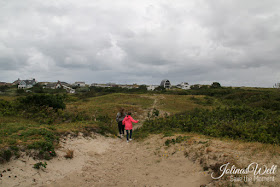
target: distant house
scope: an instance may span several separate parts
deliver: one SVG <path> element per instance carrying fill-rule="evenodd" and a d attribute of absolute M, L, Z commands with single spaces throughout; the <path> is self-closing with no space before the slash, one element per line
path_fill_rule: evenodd
<path fill-rule="evenodd" d="M 191 89 L 198 89 L 205 88 L 209 88 L 212 86 L 208 85 L 194 84 L 195 85 L 191 85 Z"/>
<path fill-rule="evenodd" d="M 51 89 L 55 89 L 56 85 L 56 83 L 52 82 L 54 83 L 47 83 L 44 87 L 44 88 Z"/>
<path fill-rule="evenodd" d="M 48 83 L 45 87 L 45 88 L 52 89 L 57 89 L 62 88 L 62 85 L 60 81 L 59 81 L 55 83 Z"/>
<path fill-rule="evenodd" d="M 85 82 L 75 82 L 74 85 L 80 87 L 85 87 L 86 86 Z"/>
<path fill-rule="evenodd" d="M 110 87 L 112 86 L 105 84 L 96 84 L 92 85 L 92 86 L 105 88 Z"/>
<path fill-rule="evenodd" d="M 13 85 L 18 85 L 21 81 L 19 77 L 17 81 L 16 79 L 12 84 Z"/>
<path fill-rule="evenodd" d="M 132 86 L 132 88 L 139 88 L 139 84 L 138 86 L 135 82 Z"/>
<path fill-rule="evenodd" d="M 104 84 L 92 83 L 91 86 L 99 87 L 106 88 L 114 87 L 118 87 L 120 86 L 115 83 L 108 83 Z"/>
<path fill-rule="evenodd" d="M 127 84 L 123 85 L 119 85 L 119 87 L 123 88 L 132 89 L 133 88 L 132 85 L 128 85 Z"/>
<path fill-rule="evenodd" d="M 55 86 L 56 89 L 62 88 L 63 86 L 60 81 L 58 81 Z"/>
<path fill-rule="evenodd" d="M 105 86 L 110 87 L 117 87 L 119 86 L 115 83 L 112 83 L 110 82 L 105 84 L 107 85 Z"/>
<path fill-rule="evenodd" d="M 4 86 L 8 84 L 5 82 L 0 82 L 0 86 Z"/>
<path fill-rule="evenodd" d="M 75 93 L 75 89 L 72 88 L 65 85 L 62 85 L 63 89 L 64 89 L 69 93 Z"/>
<path fill-rule="evenodd" d="M 20 83 L 18 85 L 18 89 L 25 89 L 32 88 L 36 83 L 35 79 L 31 79 L 33 80 L 24 80 L 20 81 Z"/>
<path fill-rule="evenodd" d="M 135 88 L 139 88 L 139 85 L 135 84 L 130 85 L 126 84 L 124 85 L 118 85 L 118 87 L 123 88 L 131 89 Z"/>
<path fill-rule="evenodd" d="M 70 84 L 66 82 L 60 81 L 62 82 L 60 82 L 62 86 L 72 87 L 73 85 Z"/>
<path fill-rule="evenodd" d="M 158 85 L 148 85 L 147 88 L 148 91 L 152 91 L 155 90 L 156 87 L 157 89 Z"/>
<path fill-rule="evenodd" d="M 49 82 L 38 82 L 38 84 L 44 87 L 49 84 L 51 83 Z"/>
<path fill-rule="evenodd" d="M 186 82 L 183 82 L 179 84 L 178 83 L 177 87 L 185 90 L 190 89 L 190 85 Z"/>
<path fill-rule="evenodd" d="M 62 88 L 64 89 L 69 93 L 75 93 L 75 89 L 72 88 L 71 85 L 65 82 L 61 82 L 59 81 L 55 83 L 50 83 L 45 86 L 45 88 L 54 89 L 58 89 Z"/>
<path fill-rule="evenodd" d="M 168 89 L 171 88 L 171 84 L 169 80 L 165 79 L 163 81 L 162 79 L 160 86 Z"/>
<path fill-rule="evenodd" d="M 274 83 L 276 84 L 272 87 L 274 88 L 278 88 L 279 90 L 280 86 L 280 83 Z"/>

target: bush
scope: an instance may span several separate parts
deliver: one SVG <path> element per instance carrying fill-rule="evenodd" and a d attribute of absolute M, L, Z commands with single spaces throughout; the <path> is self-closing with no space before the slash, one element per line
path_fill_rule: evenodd
<path fill-rule="evenodd" d="M 16 114 L 16 111 L 12 103 L 8 101 L 6 101 L 2 99 L 0 99 L 0 116 L 12 115 Z"/>
<path fill-rule="evenodd" d="M 143 126 L 135 131 L 138 137 L 143 134 L 153 133 L 176 132 L 195 132 L 216 137 L 225 137 L 235 139 L 241 139 L 249 141 L 258 141 L 263 143 L 280 144 L 280 118 L 278 113 L 263 109 L 257 109 L 249 107 L 229 107 L 227 108 L 219 108 L 211 110 L 205 109 L 198 109 L 188 112 L 174 115 L 167 118 L 156 118 L 152 120 L 145 121 Z"/>
<path fill-rule="evenodd" d="M 57 110 L 58 109 L 65 109 L 65 105 L 64 102 L 65 96 L 59 95 L 41 94 L 34 94 L 29 96 L 28 96 L 19 99 L 19 103 L 21 104 L 21 107 L 27 108 L 31 106 L 41 107 L 42 106 L 47 106 Z"/>
<path fill-rule="evenodd" d="M 12 155 L 13 155 L 11 150 L 7 149 L 8 150 L 3 150 L 1 153 L 1 158 L 6 161 L 9 161 L 11 159 Z"/>
<path fill-rule="evenodd" d="M 43 162 L 39 162 L 35 164 L 34 164 L 33 168 L 38 169 L 43 168 L 41 167 L 46 168 L 47 164 L 46 162 L 42 163 Z"/>

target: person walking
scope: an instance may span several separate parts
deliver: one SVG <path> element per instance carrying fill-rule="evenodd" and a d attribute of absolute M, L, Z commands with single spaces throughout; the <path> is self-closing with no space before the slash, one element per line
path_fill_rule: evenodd
<path fill-rule="evenodd" d="M 117 113 L 116 120 L 118 124 L 119 134 L 120 134 L 120 138 L 122 138 L 124 134 L 124 126 L 122 124 L 123 119 L 125 118 L 126 114 L 124 111 L 126 110 L 122 109 L 119 109 L 121 110 Z"/>
<path fill-rule="evenodd" d="M 133 123 L 137 123 L 140 121 L 138 120 L 134 120 L 131 116 L 131 112 L 128 112 L 128 115 L 123 119 L 122 123 L 125 127 L 126 133 L 127 134 L 127 143 L 132 140 L 132 128 L 133 130 L 132 121 Z M 128 138 L 129 137 L 130 135 L 130 138 Z"/>

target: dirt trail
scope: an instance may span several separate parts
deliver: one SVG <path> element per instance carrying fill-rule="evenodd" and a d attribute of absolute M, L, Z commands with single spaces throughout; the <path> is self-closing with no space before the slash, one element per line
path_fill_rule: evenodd
<path fill-rule="evenodd" d="M 167 112 L 159 109 L 158 105 L 159 101 L 157 100 L 165 98 L 163 97 L 165 96 L 160 96 L 154 95 L 152 96 L 144 96 L 144 97 L 152 99 L 154 99 L 154 101 L 151 107 L 151 108 L 146 109 L 142 115 L 140 115 L 140 121 L 139 123 L 134 125 L 134 130 L 141 127 L 142 126 L 144 121 L 148 118 L 148 113 L 151 114 L 153 113 L 153 109 L 155 109 L 159 110 L 159 116 L 163 116 L 165 113 L 170 114 Z"/>
<path fill-rule="evenodd" d="M 1 166 L 1 170 L 5 169 L 9 169 L 0 180 L 0 186 L 49 186 L 53 187 L 62 186 L 154 186 L 198 186 L 209 183 L 211 181 L 210 177 L 205 175 L 200 165 L 192 162 L 185 157 L 182 151 L 171 156 L 155 154 L 156 152 L 163 144 L 162 140 L 158 136 L 154 136 L 143 142 L 132 141 L 128 144 L 124 139 L 104 137 L 96 134 L 94 139 L 80 136 L 76 138 L 69 138 L 61 143 L 61 147 L 57 152 L 59 156 L 47 162 L 47 168 L 38 170 L 31 168 L 37 161 L 27 157 L 12 161 L 6 164 Z M 74 149 L 74 158 L 70 160 L 66 160 L 62 155 L 66 154 L 62 151 L 68 149 Z"/>

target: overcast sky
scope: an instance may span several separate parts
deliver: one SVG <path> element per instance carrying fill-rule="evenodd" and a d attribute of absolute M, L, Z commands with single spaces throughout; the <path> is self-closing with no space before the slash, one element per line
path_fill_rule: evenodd
<path fill-rule="evenodd" d="M 83 81 L 87 83 L 104 83 L 108 82 L 123 83 L 159 84 L 162 79 L 169 79 L 173 85 L 184 81 L 193 84 L 210 84 L 216 80 L 226 86 L 249 86 L 272 87 L 274 83 L 280 82 L 280 0 L 161 0 L 46 0 L 0 0 L 0 81 L 11 82 L 18 78 L 25 79 L 33 77 L 40 81 L 55 81 L 59 80 L 68 82 Z"/>

